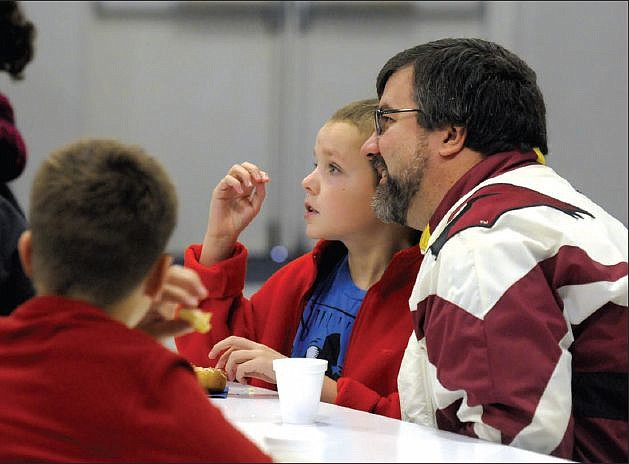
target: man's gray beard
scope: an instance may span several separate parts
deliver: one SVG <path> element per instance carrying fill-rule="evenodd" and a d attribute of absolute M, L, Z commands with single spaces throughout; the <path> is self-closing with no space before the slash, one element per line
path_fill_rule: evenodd
<path fill-rule="evenodd" d="M 419 190 L 423 178 L 425 159 L 420 153 L 417 153 L 413 160 L 413 164 L 398 178 L 394 178 L 387 174 L 385 183 L 378 184 L 372 203 L 372 208 L 377 218 L 386 223 L 397 223 L 403 225 L 407 225 L 407 215 L 413 198 Z"/>
<path fill-rule="evenodd" d="M 400 180 L 387 177 L 386 183 L 378 185 L 372 202 L 372 207 L 377 218 L 386 223 L 396 223 L 406 225 L 407 221 L 407 214 L 411 201 L 419 186 L 416 184 L 403 184 Z"/>

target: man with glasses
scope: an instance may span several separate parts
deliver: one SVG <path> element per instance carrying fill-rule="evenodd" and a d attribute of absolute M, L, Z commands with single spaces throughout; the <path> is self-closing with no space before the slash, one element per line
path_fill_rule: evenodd
<path fill-rule="evenodd" d="M 443 39 L 404 50 L 387 61 L 376 79 L 380 106 L 375 112 L 375 133 L 363 144 L 362 153 L 373 158 L 382 178 L 372 205 L 382 221 L 406 224 L 423 231 L 420 247 L 425 255 L 409 303 L 414 325 L 398 377 L 402 419 L 577 461 L 627 462 L 627 337 L 627 228 L 544 164 L 547 151 L 545 104 L 533 70 L 521 59 L 497 44 L 477 39 Z"/>

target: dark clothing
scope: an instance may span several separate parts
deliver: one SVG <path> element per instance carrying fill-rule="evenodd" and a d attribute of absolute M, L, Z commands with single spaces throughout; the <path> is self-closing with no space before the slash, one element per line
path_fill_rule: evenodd
<path fill-rule="evenodd" d="M 0 315 L 5 316 L 20 304 L 33 296 L 34 292 L 30 279 L 26 276 L 21 265 L 17 249 L 17 243 L 20 236 L 27 226 L 26 220 L 16 204 L 11 203 L 10 198 L 5 197 L 5 191 L 10 192 L 5 184 L 1 184 L 0 189 L 0 304 Z"/>
<path fill-rule="evenodd" d="M 21 135 L 15 124 L 14 113 L 8 99 L 4 95 L 0 93 L 0 182 L 7 182 L 16 178 L 22 173 L 25 167 L 27 158 L 27 152 L 25 144 Z"/>
<path fill-rule="evenodd" d="M 17 251 L 17 243 L 21 234 L 27 227 L 25 215 L 6 182 L 17 178 L 23 171 L 26 163 L 27 155 L 26 147 L 19 131 L 15 125 L 14 114 L 8 99 L 0 93 L 0 315 L 4 316 L 10 314 L 13 309 L 34 295 L 33 287 L 28 277 L 24 274 Z"/>

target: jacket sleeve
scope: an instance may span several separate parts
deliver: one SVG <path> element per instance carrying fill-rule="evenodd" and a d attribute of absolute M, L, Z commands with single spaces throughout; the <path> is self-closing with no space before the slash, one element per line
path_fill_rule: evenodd
<path fill-rule="evenodd" d="M 201 245 L 192 245 L 187 249 L 184 258 L 184 264 L 198 273 L 208 291 L 208 296 L 200 305 L 200 309 L 212 313 L 211 330 L 206 334 L 193 333 L 174 339 L 178 350 L 191 363 L 200 366 L 214 365 L 217 360 L 210 360 L 207 356 L 212 346 L 219 341 L 231 335 L 240 336 L 265 345 L 290 357 L 293 341 L 303 308 L 303 296 L 313 283 L 314 275 L 311 252 L 306 254 L 290 262 L 277 271 L 249 298 L 244 297 L 243 292 L 245 281 L 247 250 L 242 244 L 237 243 L 233 256 L 209 267 L 200 264 Z"/>
<path fill-rule="evenodd" d="M 342 406 L 377 414 L 397 419 L 401 419 L 399 395 L 397 391 L 385 396 L 381 396 L 375 391 L 358 381 L 348 377 L 340 377 L 337 383 L 337 396 L 335 404 Z"/>
<path fill-rule="evenodd" d="M 231 257 L 209 267 L 203 266 L 199 261 L 201 253 L 201 244 L 192 245 L 186 249 L 184 257 L 184 265 L 197 272 L 208 291 L 208 297 L 198 306 L 203 310 L 211 313 L 211 329 L 207 334 L 193 333 L 176 338 L 175 343 L 180 354 L 194 365 L 206 367 L 214 364 L 216 360 L 209 360 L 208 354 L 212 346 L 219 341 L 231 335 L 236 335 L 255 340 L 255 332 L 253 328 L 253 305 L 243 294 L 246 270 L 247 250 L 241 243 L 237 243 L 234 253 Z"/>

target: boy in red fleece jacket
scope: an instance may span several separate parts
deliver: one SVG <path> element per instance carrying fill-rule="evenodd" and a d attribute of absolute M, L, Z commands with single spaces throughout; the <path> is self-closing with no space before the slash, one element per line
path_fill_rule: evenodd
<path fill-rule="evenodd" d="M 417 231 L 400 225 L 384 223 L 375 218 L 371 203 L 379 179 L 373 166 L 358 150 L 373 131 L 373 117 L 378 100 L 370 99 L 351 103 L 338 110 L 320 129 L 314 147 L 315 169 L 304 178 L 306 234 L 319 240 L 313 251 L 294 260 L 279 270 L 248 300 L 243 295 L 247 251 L 237 238 L 259 212 L 264 199 L 268 175 L 249 162 L 234 166 L 213 191 L 207 230 L 202 246 L 192 245 L 185 253 L 185 265 L 197 271 L 208 289 L 209 295 L 201 304 L 202 308 L 213 313 L 213 330 L 208 334 L 190 334 L 176 339 L 179 352 L 198 365 L 213 363 L 226 369 L 230 379 L 275 389 L 272 360 L 279 357 L 315 357 L 327 359 L 328 365 L 321 398 L 327 402 L 398 418 L 400 414 L 397 380 L 398 369 L 412 326 L 408 304 L 413 277 L 417 272 L 421 258 Z"/>
<path fill-rule="evenodd" d="M 0 461 L 118 462 L 269 461 L 269 457 L 226 421 L 218 409 L 210 404 L 189 363 L 137 328 L 138 323 L 148 329 L 147 312 L 164 292 L 164 282 L 171 266 L 171 257 L 162 252 L 176 222 L 176 196 L 174 187 L 159 163 L 138 148 L 107 140 L 84 140 L 68 145 L 53 153 L 38 170 L 31 193 L 29 230 L 22 234 L 18 246 L 24 268 L 32 277 L 38 295 L 17 308 L 11 315 L 0 320 L 0 437 Z"/>

